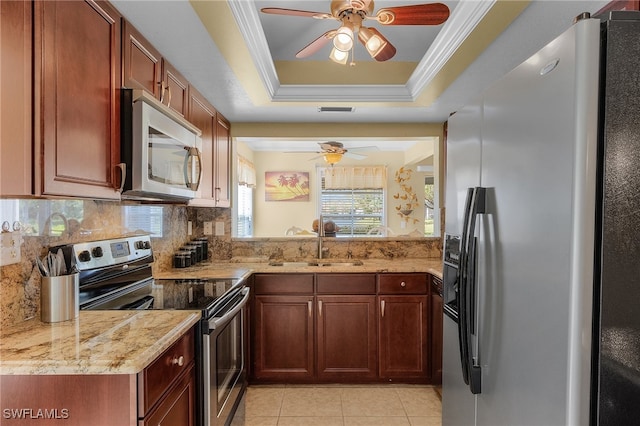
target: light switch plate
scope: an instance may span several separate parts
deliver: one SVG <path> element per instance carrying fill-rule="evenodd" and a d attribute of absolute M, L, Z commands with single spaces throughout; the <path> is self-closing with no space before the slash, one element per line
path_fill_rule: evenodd
<path fill-rule="evenodd" d="M 217 221 L 215 224 L 215 235 L 218 236 L 224 236 L 225 230 L 224 222 L 220 221 Z"/>

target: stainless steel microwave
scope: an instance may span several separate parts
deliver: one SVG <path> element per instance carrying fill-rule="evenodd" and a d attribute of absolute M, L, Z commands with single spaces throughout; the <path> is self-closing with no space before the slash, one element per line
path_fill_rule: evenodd
<path fill-rule="evenodd" d="M 141 90 L 122 89 L 121 142 L 121 159 L 126 168 L 124 175 L 122 194 L 123 199 L 175 201 L 182 202 L 194 198 L 202 177 L 202 165 L 201 152 L 202 148 L 201 131 L 190 123 L 183 117 L 160 102 L 151 95 Z"/>

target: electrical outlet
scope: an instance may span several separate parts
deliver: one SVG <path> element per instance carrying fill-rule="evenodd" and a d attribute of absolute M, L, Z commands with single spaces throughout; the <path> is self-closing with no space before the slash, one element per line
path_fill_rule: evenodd
<path fill-rule="evenodd" d="M 217 221 L 215 224 L 215 235 L 218 236 L 224 236 L 225 230 L 224 222 L 220 221 Z"/>
<path fill-rule="evenodd" d="M 192 235 L 193 231 L 192 225 L 192 221 L 188 221 L 187 226 L 187 233 L 188 235 Z"/>
<path fill-rule="evenodd" d="M 213 235 L 213 222 L 209 221 L 208 222 L 204 222 L 204 235 Z"/>

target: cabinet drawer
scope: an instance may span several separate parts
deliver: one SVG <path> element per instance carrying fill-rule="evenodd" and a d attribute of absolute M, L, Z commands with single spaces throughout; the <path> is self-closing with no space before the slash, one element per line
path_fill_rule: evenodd
<path fill-rule="evenodd" d="M 313 274 L 257 274 L 254 279 L 255 290 L 255 294 L 313 294 Z"/>
<path fill-rule="evenodd" d="M 375 281 L 375 274 L 317 274 L 317 294 L 375 294 L 376 290 Z"/>
<path fill-rule="evenodd" d="M 379 292 L 381 294 L 426 294 L 428 289 L 428 278 L 427 274 L 378 274 Z"/>
<path fill-rule="evenodd" d="M 138 375 L 139 399 L 139 407 L 138 408 L 140 416 L 144 416 L 156 403 L 177 377 L 182 373 L 191 367 L 194 357 L 194 330 L 192 329 L 188 332 L 169 348 Z"/>

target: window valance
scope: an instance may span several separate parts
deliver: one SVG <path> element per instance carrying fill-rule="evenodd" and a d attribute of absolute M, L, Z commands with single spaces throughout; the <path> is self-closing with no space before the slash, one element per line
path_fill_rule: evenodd
<path fill-rule="evenodd" d="M 254 164 L 249 160 L 241 155 L 238 155 L 237 167 L 238 173 L 238 183 L 245 186 L 252 187 L 256 187 L 256 172 Z"/>
<path fill-rule="evenodd" d="M 324 172 L 325 184 L 325 189 L 373 189 L 386 188 L 387 184 L 387 166 L 340 167 L 335 167 L 326 168 Z"/>

